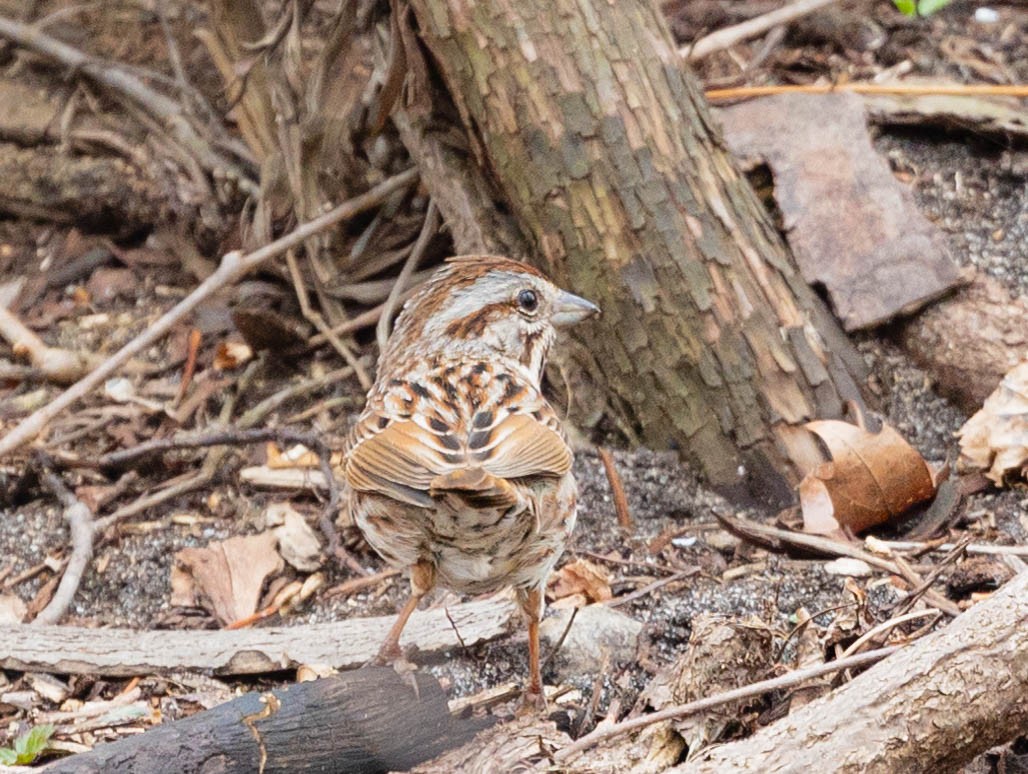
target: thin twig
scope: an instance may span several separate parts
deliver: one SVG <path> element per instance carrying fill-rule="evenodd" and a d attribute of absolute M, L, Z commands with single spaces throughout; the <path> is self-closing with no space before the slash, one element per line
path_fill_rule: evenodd
<path fill-rule="evenodd" d="M 192 328 L 188 336 L 186 360 L 183 369 L 178 391 L 171 405 L 173 408 L 178 406 L 185 397 L 193 378 L 195 371 L 199 349 L 202 342 L 202 334 L 199 328 Z"/>
<path fill-rule="evenodd" d="M 0 457 L 18 448 L 38 435 L 48 422 L 94 389 L 131 357 L 152 345 L 204 300 L 223 287 L 236 281 L 257 267 L 333 225 L 374 207 L 392 192 L 408 185 L 417 178 L 417 169 L 410 169 L 384 181 L 365 193 L 347 201 L 321 216 L 299 226 L 290 233 L 247 255 L 231 252 L 225 255 L 218 269 L 185 298 L 141 334 L 129 342 L 90 373 L 52 401 L 23 420 L 0 441 Z"/>
<path fill-rule="evenodd" d="M 629 508 L 626 493 L 619 473 L 616 467 L 612 453 L 604 447 L 598 446 L 597 451 L 605 470 L 612 494 L 615 510 L 620 528 L 631 530 L 633 526 L 633 522 Z"/>
<path fill-rule="evenodd" d="M 575 606 L 572 610 L 570 617 L 559 638 L 547 656 L 543 661 L 540 668 L 540 673 L 544 673 L 558 653 L 566 639 L 579 612 L 579 608 Z"/>
<path fill-rule="evenodd" d="M 910 612 L 895 616 L 875 626 L 863 634 L 844 651 L 840 657 L 845 658 L 858 652 L 868 642 L 902 624 L 925 617 L 933 616 L 937 619 L 943 614 L 935 608 Z"/>
<path fill-rule="evenodd" d="M 902 646 L 892 646 L 790 672 L 783 676 L 758 682 L 699 700 L 630 719 L 594 731 L 582 737 L 570 745 L 557 751 L 554 755 L 556 762 L 564 762 L 601 742 L 662 721 L 677 719 L 727 704 L 796 685 L 811 679 L 846 669 L 851 669 L 871 665 L 895 653 Z"/>
<path fill-rule="evenodd" d="M 683 571 L 677 572 L 673 575 L 657 580 L 629 594 L 604 601 L 603 604 L 609 607 L 616 607 L 630 602 L 647 595 L 669 584 L 697 574 L 700 572 L 699 568 L 691 568 Z"/>
<path fill-rule="evenodd" d="M 374 586 L 381 582 L 400 574 L 400 569 L 389 569 L 368 576 L 352 578 L 323 592 L 320 596 L 324 600 L 348 596 L 369 587 Z"/>
<path fill-rule="evenodd" d="M 165 40 L 168 54 L 168 58 L 180 90 L 184 96 L 191 91 L 191 86 L 182 61 L 181 55 L 165 10 L 163 3 L 155 3 L 155 9 Z"/>
<path fill-rule="evenodd" d="M 366 390 L 370 388 L 372 383 L 370 378 L 358 359 L 346 344 L 338 335 L 334 334 L 321 313 L 314 309 L 310 302 L 306 286 L 293 249 L 286 251 L 286 262 L 298 301 L 304 318 L 311 322 L 354 371 L 362 387 Z"/>
<path fill-rule="evenodd" d="M 43 480 L 63 505 L 63 514 L 70 531 L 72 550 L 59 585 L 54 595 L 46 606 L 31 623 L 42 625 L 50 625 L 58 623 L 68 610 L 79 587 L 84 573 L 93 555 L 94 522 L 91 510 L 75 496 L 55 473 L 49 460 L 40 454 Z"/>
<path fill-rule="evenodd" d="M 329 334 L 342 335 L 376 324 L 385 311 L 386 303 L 383 303 L 329 329 Z M 320 346 L 328 341 L 326 335 L 319 333 L 311 337 L 308 341 L 308 347 L 314 347 Z M 404 302 L 411 297 L 417 288 L 410 288 L 400 296 L 399 302 Z"/>
<path fill-rule="evenodd" d="M 136 463 L 140 458 L 172 450 L 209 447 L 222 445 L 231 446 L 245 445 L 270 441 L 277 441 L 281 443 L 298 443 L 308 447 L 317 453 L 327 449 L 321 439 L 312 434 L 285 428 L 275 428 L 237 429 L 219 428 L 212 430 L 194 433 L 182 433 L 174 436 L 146 441 L 129 448 L 111 452 L 100 457 L 97 463 L 100 468 L 121 468 L 130 463 Z"/>
<path fill-rule="evenodd" d="M 710 34 L 691 44 L 679 48 L 679 54 L 691 62 L 700 60 L 711 54 L 728 48 L 742 41 L 759 35 L 769 30 L 794 20 L 832 3 L 837 0 L 797 0 L 783 7 L 732 26 L 724 28 Z"/>
<path fill-rule="evenodd" d="M 827 94 L 837 92 L 847 92 L 870 95 L 933 96 L 1007 97 L 1028 98 L 1028 85 L 954 84 L 925 84 L 905 83 L 879 84 L 856 82 L 837 84 L 774 85 L 768 86 L 749 86 L 706 90 L 705 95 L 708 101 L 717 101 L 749 98 L 789 93 L 810 94 Z"/>
<path fill-rule="evenodd" d="M 971 543 L 972 536 L 968 533 L 958 543 L 924 578 L 922 582 L 908 594 L 906 598 L 894 610 L 895 615 L 901 615 L 911 610 L 914 604 L 929 590 L 931 586 L 950 565 L 956 562 L 958 558 L 964 555 L 967 545 Z M 900 557 L 896 557 L 897 564 L 902 568 L 909 565 Z"/>
<path fill-rule="evenodd" d="M 384 350 L 389 336 L 391 323 L 393 315 L 402 293 L 406 290 L 412 276 L 422 258 L 429 243 L 436 233 L 439 225 L 438 211 L 434 200 L 430 200 L 422 228 L 412 250 L 394 284 L 383 306 L 382 314 L 379 318 L 376 329 L 376 336 L 380 353 Z"/>
<path fill-rule="evenodd" d="M 892 550 L 903 551 L 928 552 L 950 552 L 958 545 L 950 542 L 933 545 L 929 542 L 909 541 L 889 541 L 876 539 L 875 545 Z M 1028 545 L 996 545 L 969 543 L 965 548 L 966 553 L 971 554 L 1028 557 Z"/>

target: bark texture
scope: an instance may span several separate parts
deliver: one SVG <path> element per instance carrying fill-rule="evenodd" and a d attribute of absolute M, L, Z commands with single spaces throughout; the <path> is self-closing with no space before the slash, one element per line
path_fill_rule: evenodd
<path fill-rule="evenodd" d="M 840 689 L 805 706 L 745 740 L 716 747 L 696 762 L 671 770 L 680 774 L 712 774 L 725 771 L 886 773 L 952 771 L 989 748 L 1028 732 L 1028 572 L 1022 572 L 993 596 L 957 618 L 951 625 L 880 663 Z"/>
<path fill-rule="evenodd" d="M 195 772 L 331 772 L 363 774 L 405 770 L 453 746 L 463 744 L 489 722 L 481 719 L 458 720 L 450 716 L 445 695 L 436 679 L 423 674 L 416 675 L 416 689 L 390 667 L 364 669 L 263 693 L 250 693 L 202 713 L 64 759 L 47 768 L 47 772 L 123 772 L 191 774 Z"/>
<path fill-rule="evenodd" d="M 678 447 L 722 489 L 749 491 L 773 502 L 787 500 L 798 469 L 819 455 L 800 423 L 812 418 L 838 416 L 845 399 L 860 399 L 854 376 L 862 367 L 848 343 L 795 269 L 762 207 L 722 146 L 699 91 L 677 56 L 658 8 L 650 3 L 528 0 L 516 3 L 412 0 L 421 36 L 469 132 L 471 152 L 506 202 L 538 258 L 558 281 L 600 304 L 604 318 L 583 333 L 590 355 L 582 367 L 601 371 L 611 405 L 642 442 L 656 448 Z"/>

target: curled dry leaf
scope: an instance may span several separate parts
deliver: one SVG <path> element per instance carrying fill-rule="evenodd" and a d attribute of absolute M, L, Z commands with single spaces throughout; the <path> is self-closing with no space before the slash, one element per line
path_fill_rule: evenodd
<path fill-rule="evenodd" d="M 171 576 L 172 604 L 187 607 L 204 606 L 224 625 L 246 618 L 255 612 L 266 578 L 282 571 L 284 564 L 276 549 L 277 537 L 273 532 L 269 531 L 256 535 L 230 538 L 224 541 L 214 542 L 203 548 L 186 548 L 176 554 Z"/>
<path fill-rule="evenodd" d="M 1008 477 L 1028 478 L 1028 359 L 1009 371 L 996 389 L 985 401 L 982 407 L 958 432 L 961 451 L 960 463 L 962 467 L 986 471 L 985 475 L 997 485 L 1002 485 Z"/>
<path fill-rule="evenodd" d="M 588 604 L 612 599 L 612 593 L 609 575 L 605 569 L 584 559 L 577 559 L 563 566 L 551 578 L 548 591 L 551 599 L 558 603 L 553 607 L 583 607 Z M 566 600 L 563 605 L 559 603 Z"/>
<path fill-rule="evenodd" d="M 831 456 L 831 461 L 820 464 L 798 485 L 805 531 L 817 534 L 827 534 L 844 527 L 859 532 L 899 516 L 912 506 L 932 497 L 936 491 L 932 473 L 922 456 L 891 427 L 885 424 L 877 433 L 847 422 L 828 420 L 807 423 L 806 428 L 823 440 Z"/>

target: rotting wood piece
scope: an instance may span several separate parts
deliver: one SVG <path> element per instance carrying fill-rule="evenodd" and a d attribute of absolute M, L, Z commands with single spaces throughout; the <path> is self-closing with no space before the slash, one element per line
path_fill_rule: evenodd
<path fill-rule="evenodd" d="M 577 368 L 602 374 L 611 406 L 648 446 L 678 446 L 718 488 L 780 503 L 791 501 L 800 468 L 821 459 L 814 444 L 799 426 L 810 418 L 839 416 L 843 400 L 860 398 L 854 377 L 864 370 L 855 352 L 795 268 L 763 208 L 721 144 L 694 80 L 683 69 L 658 8 L 646 4 L 533 0 L 515 4 L 412 1 L 421 37 L 471 134 L 468 145 L 527 235 L 537 257 L 557 281 L 595 300 L 605 314 L 576 334 L 586 340 L 590 361 Z M 442 182 L 429 172 L 422 178 L 448 219 Z"/>
<path fill-rule="evenodd" d="M 226 631 L 137 631 L 118 629 L 95 629 L 65 626 L 0 626 L 0 668 L 56 673 L 125 676 L 164 673 L 180 670 L 201 670 L 223 675 L 258 674 L 293 668 L 302 664 L 319 664 L 348 669 L 364 664 L 376 654 L 395 616 L 357 618 L 323 624 Z M 437 652 L 467 646 L 506 634 L 515 606 L 506 595 L 413 614 L 401 640 L 401 646 L 417 646 L 420 652 Z"/>
<path fill-rule="evenodd" d="M 390 667 L 364 669 L 261 693 L 254 692 L 195 715 L 64 759 L 46 768 L 48 772 L 132 772 L 190 774 L 194 772 L 291 772 L 298 771 L 374 773 L 406 769 L 469 740 L 489 722 L 481 719 L 457 720 L 450 715 L 445 695 L 436 679 L 424 674 L 416 675 L 417 690 Z"/>

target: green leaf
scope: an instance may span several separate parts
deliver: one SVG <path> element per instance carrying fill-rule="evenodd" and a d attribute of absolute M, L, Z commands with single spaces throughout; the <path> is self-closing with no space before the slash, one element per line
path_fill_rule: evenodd
<path fill-rule="evenodd" d="M 928 16 L 940 10 L 950 3 L 952 0 L 919 0 L 917 10 L 921 16 Z"/>
<path fill-rule="evenodd" d="M 18 754 L 11 748 L 4 747 L 0 749 L 0 764 L 7 765 L 15 765 L 18 761 Z"/>
<path fill-rule="evenodd" d="M 902 13 L 909 16 L 913 16 L 917 14 L 917 7 L 916 0 L 894 0 L 894 3 L 898 10 Z"/>
<path fill-rule="evenodd" d="M 31 764 L 45 750 L 55 730 L 52 725 L 40 725 L 21 735 L 15 739 L 12 750 L 8 748 L 0 748 L 0 757 L 3 763 L 10 765 Z M 7 759 L 13 755 L 13 762 Z"/>

